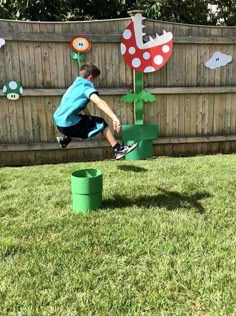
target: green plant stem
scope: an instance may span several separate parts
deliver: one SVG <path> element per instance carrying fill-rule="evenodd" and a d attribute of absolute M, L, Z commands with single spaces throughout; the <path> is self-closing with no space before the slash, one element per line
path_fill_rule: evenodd
<path fill-rule="evenodd" d="M 135 112 L 135 116 L 134 121 L 136 125 L 142 125 L 143 123 L 143 100 L 138 100 L 134 102 Z M 143 73 L 138 72 L 134 70 L 134 92 L 136 93 L 140 93 L 143 89 Z"/>

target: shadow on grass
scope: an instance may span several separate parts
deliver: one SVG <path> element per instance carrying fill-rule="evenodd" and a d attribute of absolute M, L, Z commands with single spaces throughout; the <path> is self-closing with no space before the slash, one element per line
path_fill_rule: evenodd
<path fill-rule="evenodd" d="M 132 165 L 120 165 L 118 166 L 117 167 L 117 168 L 123 171 L 130 172 L 135 172 L 137 173 L 146 172 L 148 169 L 145 168 Z"/>
<path fill-rule="evenodd" d="M 145 207 L 147 208 L 152 207 L 156 207 L 165 208 L 169 211 L 173 211 L 180 208 L 188 209 L 193 207 L 198 213 L 203 214 L 205 211 L 204 207 L 201 205 L 200 201 L 211 196 L 208 192 L 196 192 L 192 194 L 184 193 L 180 193 L 173 191 L 169 191 L 162 189 L 158 188 L 161 193 L 154 195 L 149 195 L 136 197 L 132 198 L 127 196 L 115 195 L 112 199 L 108 199 L 103 201 L 103 208 L 119 208 L 131 206 Z"/>

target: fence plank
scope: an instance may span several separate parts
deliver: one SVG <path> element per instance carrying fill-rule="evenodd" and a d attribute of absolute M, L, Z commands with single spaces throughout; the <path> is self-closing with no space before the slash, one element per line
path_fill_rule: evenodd
<path fill-rule="evenodd" d="M 203 117 L 203 97 L 201 94 L 200 96 L 196 96 L 196 126 L 196 130 L 194 135 L 200 136 L 202 135 Z"/>
<path fill-rule="evenodd" d="M 46 116 L 47 118 L 46 112 L 44 100 L 44 98 L 40 97 L 41 98 L 37 98 L 37 108 L 39 120 L 39 125 L 40 137 L 40 141 L 43 142 L 47 142 L 48 140 L 47 129 L 48 131 Z"/>
<path fill-rule="evenodd" d="M 190 136 L 191 134 L 191 99 L 189 95 L 186 95 L 184 101 L 184 109 L 185 117 L 184 121 L 185 127 L 184 125 L 185 136 Z"/>
<path fill-rule="evenodd" d="M 231 119 L 230 117 L 231 125 L 231 133 L 234 134 L 236 133 L 236 94 L 232 94 L 234 95 L 231 95 Z"/>
<path fill-rule="evenodd" d="M 40 43 L 34 43 L 33 48 L 35 60 L 35 86 L 38 88 L 43 88 L 44 86 L 43 68 L 42 57 L 42 48 Z"/>
<path fill-rule="evenodd" d="M 25 120 L 24 115 L 23 100 L 22 96 L 16 103 L 16 120 L 17 126 L 16 126 L 18 134 L 18 141 L 20 142 L 24 142 L 26 141 L 25 132 Z"/>
<path fill-rule="evenodd" d="M 31 110 L 32 108 L 31 102 L 31 98 L 27 97 L 28 98 L 24 98 L 23 107 L 24 116 L 25 134 L 25 138 L 26 142 L 31 143 L 34 141 L 33 136 L 33 126 Z"/>
<path fill-rule="evenodd" d="M 33 142 L 40 142 L 40 121 L 38 109 L 38 102 L 40 101 L 37 97 L 36 101 L 35 98 L 31 97 L 30 98 L 30 102 L 28 105 L 28 111 L 30 106 L 31 117 L 32 125 L 32 134 Z"/>
<path fill-rule="evenodd" d="M 11 101 L 9 99 L 7 103 L 8 107 L 9 121 L 10 125 L 11 139 L 12 143 L 18 143 L 19 141 L 18 135 L 17 122 L 17 115 L 16 108 L 18 105 L 19 100 L 17 101 Z"/>
<path fill-rule="evenodd" d="M 231 108 L 231 104 L 232 100 L 231 95 L 226 95 L 225 100 L 224 109 L 223 122 L 224 126 L 223 127 L 224 134 L 230 134 L 231 132 L 231 123 L 230 118 Z"/>

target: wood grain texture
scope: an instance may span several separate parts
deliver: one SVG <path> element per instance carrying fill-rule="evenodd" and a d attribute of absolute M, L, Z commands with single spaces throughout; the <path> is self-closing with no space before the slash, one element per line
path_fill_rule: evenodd
<path fill-rule="evenodd" d="M 93 62 L 100 68 L 101 73 L 97 87 L 101 96 L 112 108 L 123 124 L 134 124 L 134 110 L 132 104 L 121 103 L 121 96 L 133 91 L 133 72 L 125 63 L 120 53 L 120 39 L 125 28 L 132 19 L 122 19 L 95 21 L 57 22 L 29 22 L 0 20 L 0 34 L 7 42 L 0 50 L 0 86 L 7 80 L 16 80 L 21 82 L 24 90 L 23 96 L 17 101 L 8 101 L 0 89 L 0 156 L 5 155 L 0 161 L 6 160 L 8 151 L 16 150 L 19 154 L 8 159 L 15 165 L 18 159 L 25 163 L 43 163 L 51 160 L 60 162 L 76 159 L 102 159 L 102 157 L 111 157 L 110 148 L 105 145 L 101 136 L 88 142 L 76 144 L 72 149 L 64 151 L 57 150 L 55 140 L 58 132 L 52 118 L 53 114 L 66 90 L 78 75 L 78 65 L 76 60 L 71 59 L 69 41 L 75 34 L 86 35 L 92 41 L 92 48 L 86 55 L 85 62 Z M 162 34 L 163 29 L 173 32 L 174 38 L 173 54 L 165 66 L 156 72 L 144 75 L 144 88 L 156 96 L 156 102 L 144 104 L 144 123 L 159 125 L 159 139 L 154 140 L 155 153 L 166 155 L 179 155 L 224 152 L 235 152 L 236 118 L 236 65 L 234 61 L 224 67 L 211 70 L 204 65 L 216 50 L 235 57 L 236 51 L 236 28 L 202 26 L 172 23 L 145 19 L 147 36 L 157 33 Z M 103 116 L 102 112 L 93 104 L 89 104 L 91 112 L 97 115 Z M 111 126 L 111 118 L 103 115 Z M 89 154 L 95 156 L 88 158 Z"/>

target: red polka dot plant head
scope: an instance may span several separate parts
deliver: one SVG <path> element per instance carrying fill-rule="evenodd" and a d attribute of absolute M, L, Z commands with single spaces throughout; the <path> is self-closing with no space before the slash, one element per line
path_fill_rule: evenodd
<path fill-rule="evenodd" d="M 142 23 L 145 18 L 139 13 L 132 17 L 132 21 L 127 27 L 124 31 L 121 41 L 121 53 L 126 63 L 133 69 L 139 72 L 146 73 L 154 72 L 158 70 L 165 65 L 169 58 L 172 52 L 173 44 L 173 34 L 170 32 L 165 32 L 161 35 L 156 34 L 156 38 L 149 37 L 149 41 L 145 43 L 143 41 L 143 35 L 145 35 L 142 30 L 145 27 Z"/>

